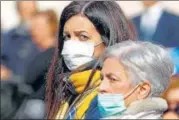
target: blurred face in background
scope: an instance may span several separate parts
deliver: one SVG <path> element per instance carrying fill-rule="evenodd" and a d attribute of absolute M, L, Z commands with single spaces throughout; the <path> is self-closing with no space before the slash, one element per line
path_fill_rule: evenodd
<path fill-rule="evenodd" d="M 154 0 L 152 1 L 144 1 L 146 0 L 142 1 L 145 7 L 147 7 L 147 8 L 152 6 L 158 2 L 159 1 Z"/>
<path fill-rule="evenodd" d="M 174 76 L 173 76 L 170 82 L 170 85 L 163 95 L 162 95 L 164 99 L 166 99 L 168 103 L 168 110 L 164 115 L 164 119 L 176 119 L 174 118 L 178 119 L 179 117 L 179 78 Z"/>
<path fill-rule="evenodd" d="M 50 26 L 46 17 L 47 16 L 40 15 L 38 15 L 32 19 L 32 24 L 31 24 L 32 26 L 31 31 L 33 39 L 35 42 L 36 43 L 38 44 L 45 41 L 45 39 L 47 39 L 51 37 L 52 36 L 52 32 Z"/>
<path fill-rule="evenodd" d="M 53 46 L 55 41 L 55 37 L 57 30 L 57 17 L 54 11 L 50 10 L 46 10 L 48 11 L 43 11 L 39 12 L 33 17 L 31 25 L 31 33 L 34 43 L 43 49 L 46 48 L 50 47 L 48 46 Z"/>
<path fill-rule="evenodd" d="M 168 91 L 167 92 L 166 98 L 168 103 L 168 112 L 165 113 L 163 117 L 165 119 L 179 119 L 179 85 L 178 88 L 173 88 Z"/>
<path fill-rule="evenodd" d="M 17 2 L 17 9 L 21 17 L 22 21 L 26 21 L 30 20 L 37 11 L 37 8 L 36 1 L 21 1 Z"/>
<path fill-rule="evenodd" d="M 169 108 L 170 110 L 174 110 L 174 112 L 177 108 L 179 113 L 179 85 L 178 88 L 174 88 L 170 90 L 169 91 L 167 95 L 168 105 L 169 103 Z"/>

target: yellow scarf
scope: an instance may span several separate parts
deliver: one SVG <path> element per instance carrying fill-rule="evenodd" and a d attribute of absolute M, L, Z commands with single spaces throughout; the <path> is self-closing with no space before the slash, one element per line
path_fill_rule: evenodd
<path fill-rule="evenodd" d="M 85 93 L 80 99 L 77 103 L 75 107 L 78 109 L 75 112 L 74 120 L 75 119 L 84 119 L 85 115 L 85 113 L 94 97 L 96 96 L 98 92 L 97 91 L 98 87 L 97 89 L 96 85 L 97 87 L 100 83 L 101 82 L 100 77 L 100 71 L 96 71 L 91 82 L 90 87 L 91 89 L 86 92 Z M 89 77 L 91 74 L 92 70 L 87 70 L 89 71 L 79 72 L 81 73 L 76 73 L 70 76 L 71 83 L 72 83 L 75 88 L 75 91 L 79 94 L 81 94 L 83 91 L 88 81 Z M 65 113 L 68 111 L 70 105 L 69 105 L 67 101 L 64 101 L 64 103 L 59 110 L 55 118 L 58 119 L 63 119 L 67 116 L 64 115 L 69 113 Z M 78 99 L 78 96 L 77 97 Z"/>

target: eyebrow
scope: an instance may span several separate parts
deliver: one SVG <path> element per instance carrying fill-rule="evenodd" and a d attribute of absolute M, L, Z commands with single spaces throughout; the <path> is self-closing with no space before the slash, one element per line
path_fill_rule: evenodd
<path fill-rule="evenodd" d="M 88 32 L 82 29 L 78 29 L 73 32 L 78 33 L 79 33 L 83 32 L 88 33 Z"/>
<path fill-rule="evenodd" d="M 78 34 L 82 32 L 84 32 L 90 34 L 88 32 L 82 29 L 78 29 L 74 31 L 74 32 Z M 68 35 L 69 31 L 63 31 L 63 33 L 67 33 Z"/>

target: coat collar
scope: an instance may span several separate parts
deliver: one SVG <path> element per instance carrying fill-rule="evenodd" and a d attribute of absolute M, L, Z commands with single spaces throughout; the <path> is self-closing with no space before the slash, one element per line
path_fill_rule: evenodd
<path fill-rule="evenodd" d="M 168 105 L 166 101 L 166 100 L 163 99 L 158 97 L 154 97 L 152 98 L 148 98 L 143 100 L 139 100 L 132 103 L 130 105 L 127 109 L 125 113 L 126 114 L 136 114 L 142 112 L 156 111 L 157 112 L 164 112 L 166 109 L 167 111 Z"/>

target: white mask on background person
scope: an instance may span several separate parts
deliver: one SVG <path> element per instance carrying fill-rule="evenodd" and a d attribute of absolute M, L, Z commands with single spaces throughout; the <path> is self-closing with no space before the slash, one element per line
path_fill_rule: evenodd
<path fill-rule="evenodd" d="M 64 42 L 64 44 L 63 48 L 62 53 L 61 53 L 64 59 L 64 61 L 69 70 L 73 71 L 74 70 L 78 68 L 80 66 L 93 60 L 94 57 L 93 56 L 94 50 L 96 46 L 102 43 L 102 42 L 96 45 L 92 42 L 87 42 L 89 41 L 82 42 L 78 40 L 68 40 Z"/>

